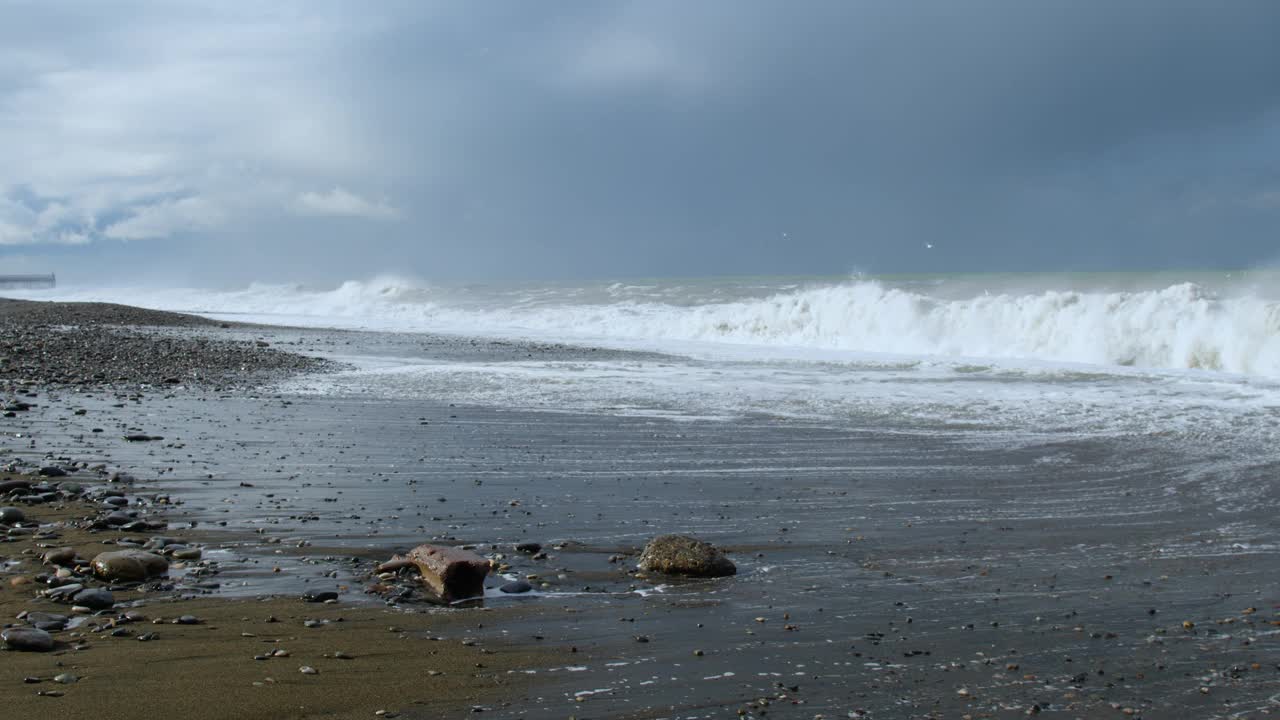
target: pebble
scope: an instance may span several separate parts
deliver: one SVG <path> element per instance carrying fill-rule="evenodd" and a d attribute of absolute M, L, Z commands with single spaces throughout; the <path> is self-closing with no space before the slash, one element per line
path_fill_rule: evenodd
<path fill-rule="evenodd" d="M 299 671 L 303 674 L 313 675 L 318 674 L 319 671 L 314 668 L 310 666 L 301 666 Z"/>
<path fill-rule="evenodd" d="M 80 680 L 77 676 L 67 673 L 63 673 L 54 677 L 52 681 L 62 684 L 72 684 Z"/>
<path fill-rule="evenodd" d="M 64 600 L 72 597 L 76 594 L 84 590 L 84 585 L 77 583 L 69 583 L 69 584 L 58 586 L 47 591 L 46 595 L 52 599 L 57 600 Z"/>
<path fill-rule="evenodd" d="M 25 514 L 21 509 L 14 507 L 0 507 L 0 523 L 7 524 L 11 524 L 21 522 L 25 519 Z"/>
<path fill-rule="evenodd" d="M 169 563 L 163 556 L 139 550 L 123 550 L 119 551 L 99 553 L 92 561 L 94 572 L 98 577 L 111 581 L 141 581 L 154 576 L 164 575 L 168 571 Z"/>
<path fill-rule="evenodd" d="M 101 589 L 85 589 L 74 595 L 73 601 L 76 605 L 85 607 L 91 610 L 102 610 L 111 608 L 115 603 L 113 594 L 109 591 Z"/>
<path fill-rule="evenodd" d="M 501 592 L 512 594 L 526 593 L 532 590 L 532 585 L 525 581 L 521 580 L 507 583 L 503 585 L 499 588 Z"/>
<path fill-rule="evenodd" d="M 43 557 L 44 561 L 50 564 L 61 566 L 70 565 L 74 563 L 76 558 L 76 553 L 74 549 L 70 547 L 65 547 L 47 552 Z"/>
<path fill-rule="evenodd" d="M 191 615 L 184 615 L 177 618 L 173 621 L 173 624 L 188 625 L 196 625 L 201 623 L 200 619 Z"/>
<path fill-rule="evenodd" d="M 355 657 L 343 651 L 339 650 L 334 652 L 333 657 L 337 659 L 353 659 Z"/>
<path fill-rule="evenodd" d="M 318 603 L 325 602 L 338 599 L 338 593 L 333 591 L 309 591 L 303 594 L 302 599 L 307 602 Z"/>
<path fill-rule="evenodd" d="M 8 628 L 0 632 L 0 639 L 5 646 L 18 651 L 35 652 L 47 652 L 54 649 L 54 640 L 48 632 L 34 628 Z"/>
<path fill-rule="evenodd" d="M 69 620 L 68 616 L 58 614 L 42 612 L 32 612 L 26 614 L 23 618 L 27 623 L 37 629 L 49 632 L 56 632 L 64 629 Z"/>

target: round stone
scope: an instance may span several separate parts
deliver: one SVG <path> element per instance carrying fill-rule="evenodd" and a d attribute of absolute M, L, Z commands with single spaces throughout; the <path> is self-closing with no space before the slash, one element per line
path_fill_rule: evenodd
<path fill-rule="evenodd" d="M 719 550 L 710 544 L 692 537 L 677 535 L 663 535 L 654 538 L 645 546 L 639 561 L 639 566 L 642 570 L 667 574 L 700 577 L 718 577 L 736 574 L 736 566 Z"/>
<path fill-rule="evenodd" d="M 14 507 L 9 506 L 5 507 L 0 507 L 0 523 L 7 524 L 12 524 L 20 522 L 25 519 L 25 515 L 21 509 Z"/>
<path fill-rule="evenodd" d="M 7 628 L 0 632 L 0 638 L 5 646 L 13 650 L 33 652 L 47 652 L 54 649 L 54 640 L 48 632 L 33 628 Z"/>
<path fill-rule="evenodd" d="M 76 594 L 72 600 L 75 605 L 82 606 L 94 610 L 102 610 L 111 608 L 114 604 L 114 598 L 111 592 L 103 589 L 86 589 Z"/>
<path fill-rule="evenodd" d="M 30 612 L 23 619 L 29 624 L 37 629 L 49 632 L 55 632 L 64 629 L 66 625 L 69 621 L 69 617 L 64 615 L 44 612 Z"/>
<path fill-rule="evenodd" d="M 159 555 L 139 550 L 126 550 L 101 553 L 92 560 L 93 572 L 102 579 L 114 581 L 142 581 L 150 577 L 164 575 L 168 570 L 168 561 Z"/>
<path fill-rule="evenodd" d="M 517 594 L 530 592 L 533 589 L 531 584 L 522 580 L 506 583 L 499 588 L 501 592 L 511 594 Z"/>
<path fill-rule="evenodd" d="M 72 565 L 76 558 L 76 552 L 74 548 L 69 547 L 65 547 L 49 551 L 44 555 L 44 561 L 52 565 L 61 566 Z"/>

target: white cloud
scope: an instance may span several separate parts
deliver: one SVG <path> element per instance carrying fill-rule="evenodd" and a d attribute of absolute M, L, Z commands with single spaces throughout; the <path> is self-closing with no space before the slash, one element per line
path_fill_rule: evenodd
<path fill-rule="evenodd" d="M 307 215 L 317 215 L 359 217 L 374 220 L 395 220 L 401 216 L 400 211 L 385 200 L 371 201 L 339 187 L 335 187 L 330 192 L 304 192 L 297 195 L 295 207 L 297 212 Z"/>
<path fill-rule="evenodd" d="M 716 29 L 706 27 L 707 18 L 694 6 L 676 6 L 653 2 L 621 2 L 609 6 L 611 10 L 576 28 L 575 32 L 558 35 L 560 64 L 559 81 L 571 87 L 603 92 L 640 90 L 688 96 L 710 91 L 721 81 L 714 63 L 715 49 L 706 45 L 704 32 Z"/>
<path fill-rule="evenodd" d="M 225 219 L 225 213 L 218 206 L 201 197 L 187 197 L 142 207 L 130 217 L 107 227 L 103 232 L 104 237 L 122 240 L 160 239 L 184 232 L 209 229 L 220 225 Z"/>
<path fill-rule="evenodd" d="M 32 242 L 31 237 L 31 233 L 27 230 L 13 223 L 0 219 L 0 245 L 10 245 L 29 244 Z"/>
<path fill-rule="evenodd" d="M 389 166 L 381 138 L 367 129 L 366 107 L 342 93 L 340 75 L 364 40 L 387 23 L 352 6 L 283 2 L 259 10 L 248 4 L 161 3 L 137 13 L 80 13 L 56 6 L 30 5 L 28 31 L 0 28 L 0 158 L 0 243 L 80 242 L 97 237 L 132 239 L 167 237 L 175 232 L 214 229 L 225 222 L 278 211 L 301 187 L 379 181 Z M 18 190 L 39 200 L 34 207 L 53 201 L 62 215 L 59 223 L 10 212 L 3 197 Z M 390 207 L 373 203 L 368 211 L 386 217 Z M 271 197 L 261 195 L 263 185 L 283 188 Z M 153 198 L 180 195 L 188 198 L 153 204 Z M 107 226 L 102 218 L 128 218 Z"/>

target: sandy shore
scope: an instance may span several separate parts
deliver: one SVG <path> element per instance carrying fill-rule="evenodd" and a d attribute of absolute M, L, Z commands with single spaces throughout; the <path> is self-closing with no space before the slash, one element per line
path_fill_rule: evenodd
<path fill-rule="evenodd" d="M 55 709 L 66 717 L 134 717 L 159 703 L 179 717 L 367 717 L 406 713 L 441 717 L 516 703 L 528 685 L 526 671 L 573 659 L 572 649 L 513 643 L 483 627 L 500 628 L 514 611 L 392 611 L 367 603 L 312 603 L 297 596 L 226 599 L 203 588 L 216 586 L 218 562 L 175 561 L 168 576 L 141 585 L 97 582 L 84 564 L 63 581 L 113 589 L 115 608 L 91 614 L 77 613 L 69 602 L 56 602 L 42 595 L 57 567 L 39 560 L 50 549 L 71 548 L 84 560 L 150 536 L 97 527 L 107 508 L 84 497 L 20 507 L 27 518 L 13 525 L 37 530 L 30 534 L 12 531 L 1 546 L 0 616 L 7 626 L 24 627 L 24 613 L 52 613 L 73 618 L 74 627 L 52 633 L 58 644 L 52 652 L 8 652 L 0 656 L 0 696 L 7 711 L 33 716 Z M 188 547 L 215 549 L 201 532 L 185 529 L 156 530 Z M 50 482 L 42 478 L 5 472 L 0 481 Z"/>

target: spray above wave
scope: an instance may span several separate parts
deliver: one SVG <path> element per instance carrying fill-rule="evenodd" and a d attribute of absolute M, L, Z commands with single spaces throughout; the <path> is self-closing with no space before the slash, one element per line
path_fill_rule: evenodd
<path fill-rule="evenodd" d="M 129 294 L 125 302 L 218 315 L 252 315 L 266 321 L 282 318 L 297 323 L 407 331 L 433 331 L 594 341 L 645 341 L 660 348 L 663 341 L 696 341 L 772 347 L 776 351 L 813 349 L 922 356 L 1022 359 L 1168 369 L 1201 369 L 1280 377 L 1280 303 L 1253 293 L 1216 293 L 1190 282 L 1125 292 L 1045 290 L 947 296 L 919 282 L 909 285 L 867 279 L 814 286 L 753 281 L 736 286 L 703 283 L 578 286 L 436 287 L 384 276 L 368 282 L 350 281 L 331 291 L 314 291 L 295 286 L 255 285 L 240 291 L 151 291 Z M 72 299 L 116 299 L 99 294 Z"/>
<path fill-rule="evenodd" d="M 944 300 L 871 282 L 780 295 L 760 301 L 697 308 L 686 315 L 679 332 L 698 338 L 917 355 L 1018 358 L 1158 368 L 1220 370 L 1247 374 L 1280 375 L 1280 304 L 1253 297 L 1217 298 L 1193 284 L 1181 284 L 1158 290 L 1120 293 L 1090 293 L 1055 291 L 1018 295 L 1001 294 Z"/>

